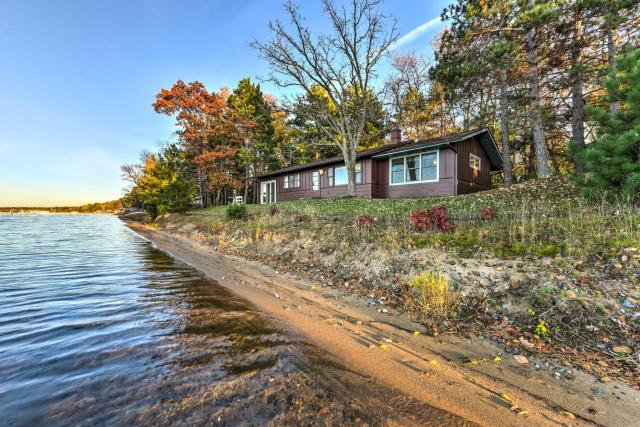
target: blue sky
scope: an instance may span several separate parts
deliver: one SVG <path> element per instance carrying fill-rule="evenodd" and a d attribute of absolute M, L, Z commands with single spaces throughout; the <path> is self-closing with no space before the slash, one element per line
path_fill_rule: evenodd
<path fill-rule="evenodd" d="M 218 1 L 214 0 L 55 0 L 0 0 L 0 95 L 0 206 L 31 206 L 72 205 L 118 198 L 122 193 L 119 164 L 134 162 L 143 148 L 154 148 L 173 133 L 173 119 L 156 114 L 150 106 L 159 88 L 169 88 L 178 78 L 187 81 L 200 80 L 211 90 L 224 86 L 232 88 L 245 76 L 256 78 L 267 73 L 267 67 L 247 44 L 254 38 L 265 40 L 268 36 L 266 25 L 269 20 L 283 17 L 281 1 L 257 0 Z M 401 42 L 397 50 L 429 51 L 429 41 L 443 27 L 433 22 L 450 0 L 387 0 L 384 10 L 397 17 Z M 311 27 L 321 31 L 326 21 L 317 2 L 298 2 Z M 263 90 L 277 95 L 275 88 L 263 84 Z"/>

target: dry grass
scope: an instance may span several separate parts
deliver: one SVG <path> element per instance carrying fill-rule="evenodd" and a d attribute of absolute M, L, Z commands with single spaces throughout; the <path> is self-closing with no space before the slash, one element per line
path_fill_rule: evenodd
<path fill-rule="evenodd" d="M 428 272 L 424 272 L 410 279 L 408 282 L 411 292 L 406 297 L 407 304 L 415 311 L 419 312 L 428 320 L 443 320 L 451 317 L 460 299 L 460 294 L 453 287 L 449 279 L 444 275 L 439 273 L 435 274 Z"/>

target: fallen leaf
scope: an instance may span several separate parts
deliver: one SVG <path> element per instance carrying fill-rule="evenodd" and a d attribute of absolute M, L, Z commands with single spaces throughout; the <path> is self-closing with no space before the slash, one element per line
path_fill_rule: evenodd
<path fill-rule="evenodd" d="M 574 414 L 570 412 L 563 410 L 559 410 L 559 414 L 571 419 L 575 419 L 576 418 Z"/>
<path fill-rule="evenodd" d="M 501 361 L 503 359 L 499 356 L 496 356 L 493 361 L 496 362 L 496 363 Z"/>
<path fill-rule="evenodd" d="M 508 402 L 513 404 L 514 402 L 514 401 L 510 396 L 505 393 L 501 393 L 500 396 L 503 399 Z"/>
<path fill-rule="evenodd" d="M 317 415 L 322 415 L 326 414 L 330 412 L 328 408 L 324 407 L 323 407 L 318 410 Z"/>

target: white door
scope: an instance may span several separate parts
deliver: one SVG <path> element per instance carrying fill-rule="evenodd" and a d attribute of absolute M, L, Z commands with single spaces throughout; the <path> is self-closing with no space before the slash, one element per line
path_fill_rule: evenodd
<path fill-rule="evenodd" d="M 261 204 L 276 203 L 276 180 L 271 181 L 266 181 L 261 183 Z"/>

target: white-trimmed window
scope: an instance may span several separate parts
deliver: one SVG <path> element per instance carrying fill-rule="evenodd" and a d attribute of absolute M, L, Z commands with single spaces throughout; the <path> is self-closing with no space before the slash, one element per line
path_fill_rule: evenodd
<path fill-rule="evenodd" d="M 312 190 L 314 191 L 318 191 L 320 187 L 320 174 L 318 170 L 312 172 Z"/>
<path fill-rule="evenodd" d="M 481 170 L 481 158 L 478 156 L 471 153 L 469 155 L 469 164 L 470 168 L 474 170 L 479 171 Z"/>
<path fill-rule="evenodd" d="M 285 189 L 292 188 L 296 188 L 300 187 L 300 175 L 298 172 L 297 174 L 293 174 L 285 176 L 284 179 L 284 187 Z"/>
<path fill-rule="evenodd" d="M 341 166 L 339 167 L 331 167 L 327 169 L 327 177 L 329 186 L 339 186 L 348 184 L 348 174 L 345 166 Z M 361 184 L 362 180 L 362 176 L 361 163 L 357 162 L 355 166 L 355 180 L 356 184 Z"/>
<path fill-rule="evenodd" d="M 430 152 L 414 154 L 390 159 L 390 170 L 391 184 L 401 184 L 438 181 L 439 177 L 438 167 L 439 163 L 439 151 Z"/>

